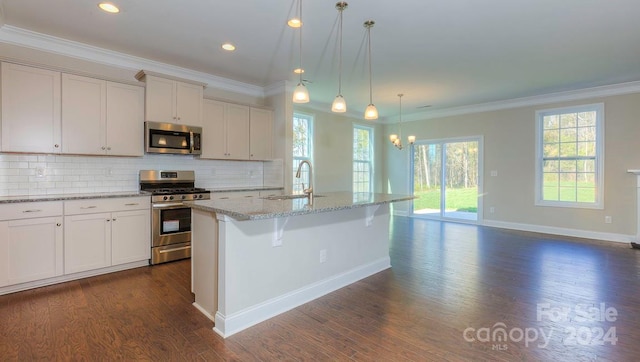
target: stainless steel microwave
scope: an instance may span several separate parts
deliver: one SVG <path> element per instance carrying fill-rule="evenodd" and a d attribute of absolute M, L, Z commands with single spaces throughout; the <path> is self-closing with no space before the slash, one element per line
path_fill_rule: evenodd
<path fill-rule="evenodd" d="M 171 123 L 145 122 L 145 152 L 150 153 L 189 154 L 197 155 L 201 155 L 201 143 L 202 127 L 181 125 Z"/>

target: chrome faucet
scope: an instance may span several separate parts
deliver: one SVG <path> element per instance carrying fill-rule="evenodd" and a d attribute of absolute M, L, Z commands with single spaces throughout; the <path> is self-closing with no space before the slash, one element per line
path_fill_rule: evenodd
<path fill-rule="evenodd" d="M 313 205 L 313 194 L 312 181 L 313 175 L 312 170 L 312 166 L 310 162 L 306 160 L 302 160 L 304 161 L 301 161 L 297 169 L 297 171 L 295 177 L 300 179 L 301 175 L 301 169 L 303 165 L 303 164 L 307 163 L 309 170 L 309 183 L 308 188 L 304 189 L 304 182 L 303 185 L 303 191 L 304 193 L 307 197 L 309 201 L 309 205 Z"/>

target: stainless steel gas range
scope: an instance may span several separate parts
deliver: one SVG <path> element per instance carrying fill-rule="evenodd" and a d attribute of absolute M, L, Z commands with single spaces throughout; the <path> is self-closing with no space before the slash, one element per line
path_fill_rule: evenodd
<path fill-rule="evenodd" d="M 195 187 L 195 171 L 146 170 L 139 171 L 140 189 L 151 193 L 152 197 L 151 224 L 152 245 L 151 254 L 151 264 L 157 264 L 191 257 L 191 208 L 182 202 L 185 201 L 210 199 L 210 191 Z"/>

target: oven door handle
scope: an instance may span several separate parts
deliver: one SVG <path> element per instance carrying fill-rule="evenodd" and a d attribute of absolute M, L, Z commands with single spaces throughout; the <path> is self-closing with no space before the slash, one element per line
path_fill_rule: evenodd
<path fill-rule="evenodd" d="M 185 250 L 191 249 L 191 246 L 185 246 L 177 248 L 169 249 L 160 250 L 159 253 L 162 254 L 176 251 Z"/>
<path fill-rule="evenodd" d="M 155 208 L 170 208 L 185 207 L 189 207 L 187 206 L 186 206 L 182 203 L 161 203 L 157 204 L 152 204 L 152 207 Z"/>

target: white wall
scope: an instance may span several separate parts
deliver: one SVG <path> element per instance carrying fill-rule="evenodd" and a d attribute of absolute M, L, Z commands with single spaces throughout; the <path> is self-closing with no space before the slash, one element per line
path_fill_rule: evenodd
<path fill-rule="evenodd" d="M 303 107 L 297 106 L 294 111 L 314 115 L 314 148 L 313 152 L 314 192 L 352 191 L 353 131 L 354 124 L 372 127 L 374 131 L 374 192 L 381 192 L 384 188 L 383 181 L 384 165 L 384 143 L 385 137 L 382 125 L 376 123 L 344 116 L 329 111 L 323 112 Z M 285 165 L 285 178 L 290 177 L 286 171 L 290 169 Z"/>
<path fill-rule="evenodd" d="M 636 184 L 635 176 L 627 173 L 627 169 L 640 168 L 640 150 L 638 139 L 640 135 L 640 123 L 637 118 L 640 113 L 640 94 L 621 95 L 538 105 L 504 110 L 476 113 L 403 123 L 403 134 L 415 134 L 418 140 L 430 140 L 481 135 L 484 139 L 484 218 L 486 224 L 546 231 L 567 229 L 585 231 L 598 238 L 622 239 L 636 234 L 636 208 L 635 204 Z M 535 110 L 601 102 L 605 105 L 605 162 L 604 209 L 580 209 L 535 206 Z M 409 193 L 409 151 L 396 151 L 389 143 L 386 147 L 387 178 L 391 191 L 398 193 Z M 604 224 L 605 216 L 612 216 L 613 224 Z M 498 171 L 498 177 L 490 177 L 490 170 Z M 487 212 L 491 206 L 495 208 L 494 215 Z M 391 129 L 386 127 L 386 134 Z"/>

